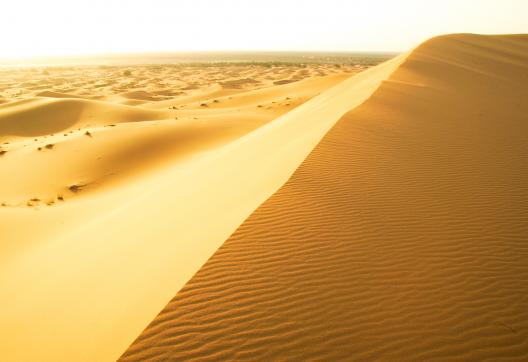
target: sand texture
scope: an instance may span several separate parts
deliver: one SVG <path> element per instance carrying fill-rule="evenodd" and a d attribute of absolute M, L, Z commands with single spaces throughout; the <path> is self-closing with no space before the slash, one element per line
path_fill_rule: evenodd
<path fill-rule="evenodd" d="M 392 63 L 364 72 L 339 85 L 340 97 L 355 98 L 354 89 L 342 86 L 361 77 L 382 77 L 383 82 L 361 106 L 352 102 L 343 105 L 348 110 L 276 193 L 259 206 L 214 254 L 150 324 L 123 355 L 121 361 L 224 360 L 268 360 L 503 361 L 528 361 L 528 36 L 502 36 L 452 35 L 431 39 Z M 326 113 L 337 104 L 323 100 Z"/>
<path fill-rule="evenodd" d="M 332 125 L 355 104 L 359 104 L 371 94 L 394 66 L 393 62 L 379 69 L 373 68 L 354 77 L 362 68 L 343 69 L 328 65 L 291 66 L 266 68 L 259 66 L 231 66 L 195 68 L 188 76 L 202 82 L 191 92 L 151 100 L 153 83 L 145 84 L 125 92 L 92 86 L 103 74 L 82 76 L 83 69 L 51 69 L 43 77 L 46 84 L 78 71 L 77 91 L 41 90 L 26 95 L 27 85 L 17 78 L 19 92 L 6 94 L 6 101 L 0 105 L 0 179 L 0 306 L 0 356 L 2 361 L 111 361 L 117 359 L 174 295 L 252 212 L 285 182 Z M 156 82 L 155 72 L 162 72 L 168 83 L 185 79 L 186 69 L 145 67 L 150 82 Z M 97 68 L 97 72 L 109 72 L 108 84 L 123 82 L 126 70 Z M 272 84 L 300 71 L 306 78 L 283 84 Z M 142 66 L 132 69 L 132 78 L 141 74 Z M 7 72 L 13 77 L 23 77 L 20 72 Z M 242 76 L 255 82 L 237 81 Z M 219 79 L 212 77 L 215 68 Z"/>
<path fill-rule="evenodd" d="M 330 64 L 268 65 L 245 64 L 100 66 L 0 69 L 0 361 L 91 361 L 138 360 L 528 360 L 528 111 L 528 36 L 449 35 L 428 40 L 417 48 L 374 67 Z"/>

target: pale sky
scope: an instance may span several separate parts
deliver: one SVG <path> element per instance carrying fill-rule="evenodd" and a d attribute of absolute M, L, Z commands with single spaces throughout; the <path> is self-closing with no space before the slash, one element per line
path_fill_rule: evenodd
<path fill-rule="evenodd" d="M 528 0 L 297 0 L 179 0 L 121 0 L 2 0 L 0 16 L 0 58 L 11 57 L 45 56 L 157 51 L 246 50 L 404 51 L 435 35 L 449 33 L 468 32 L 489 34 L 508 33 L 528 33 Z"/>

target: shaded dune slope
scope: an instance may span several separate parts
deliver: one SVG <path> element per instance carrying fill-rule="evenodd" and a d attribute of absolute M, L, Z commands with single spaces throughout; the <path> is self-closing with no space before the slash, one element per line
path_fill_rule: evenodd
<path fill-rule="evenodd" d="M 418 47 L 367 102 L 345 115 L 305 160 L 286 184 L 262 205 L 230 237 L 143 332 L 122 357 L 123 361 L 201 360 L 439 360 L 528 360 L 528 161 L 528 36 L 505 36 L 453 35 L 435 38 Z"/>
<path fill-rule="evenodd" d="M 168 112 L 150 110 L 98 101 L 72 98 L 32 98 L 0 105 L 0 140 L 10 140 L 13 136 L 24 137 L 32 137 L 48 135 L 58 132 L 63 132 L 88 126 L 99 126 L 119 122 L 133 122 L 166 118 Z"/>

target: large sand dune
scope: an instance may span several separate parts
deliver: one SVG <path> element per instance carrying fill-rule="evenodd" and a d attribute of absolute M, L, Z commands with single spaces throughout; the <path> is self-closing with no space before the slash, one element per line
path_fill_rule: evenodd
<path fill-rule="evenodd" d="M 431 39 L 414 50 L 365 103 L 346 114 L 299 167 L 285 185 L 250 216 L 153 321 L 122 357 L 122 361 L 149 360 L 439 360 L 528 360 L 528 124 L 528 36 L 506 36 L 453 35 Z"/>
<path fill-rule="evenodd" d="M 169 68 L 145 66 L 126 71 L 120 68 L 62 69 L 56 77 L 34 70 L 6 74 L 0 89 L 0 179 L 0 359 L 7 361 L 112 361 L 124 353 L 122 360 L 307 359 L 444 359 L 527 358 L 528 259 L 525 243 L 528 232 L 527 155 L 528 37 L 455 35 L 432 39 L 411 52 L 355 75 L 360 68 L 340 69 L 328 66 L 290 67 Z"/>
<path fill-rule="evenodd" d="M 137 98 L 155 90 L 154 84 L 142 85 L 133 93 L 123 94 L 119 89 L 99 91 L 90 88 L 91 80 L 81 78 L 77 87 L 90 89 L 84 97 L 64 97 L 64 93 L 31 93 L 28 84 L 18 82 L 20 99 L 10 99 L 0 107 L 0 124 L 2 141 L 0 199 L 1 260 L 0 269 L 0 335 L 2 360 L 88 360 L 115 360 L 184 284 L 253 210 L 282 185 L 333 123 L 346 112 L 350 101 L 341 90 L 355 87 L 356 81 L 338 84 L 358 70 L 355 66 L 347 72 L 328 66 L 327 76 L 313 77 L 282 85 L 264 84 L 285 78 L 278 66 L 275 75 L 252 65 L 243 77 L 272 78 L 238 86 L 235 92 L 223 92 L 221 82 L 237 83 L 241 70 L 229 71 L 226 78 L 191 94 L 180 94 L 163 100 L 142 98 L 140 105 L 124 105 L 123 99 Z M 362 77 L 366 90 L 357 97 L 358 101 L 372 93 L 382 78 Z M 183 70 L 169 77 L 181 79 Z M 210 77 L 212 69 L 208 67 L 203 77 Z M 296 67 L 287 67 L 286 72 L 294 72 Z M 210 89 L 217 89 L 212 99 Z M 70 90 L 76 96 L 83 92 Z"/>

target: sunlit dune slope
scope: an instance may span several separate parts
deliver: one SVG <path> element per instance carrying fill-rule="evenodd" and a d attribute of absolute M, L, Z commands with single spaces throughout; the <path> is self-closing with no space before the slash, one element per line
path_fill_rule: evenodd
<path fill-rule="evenodd" d="M 386 360 L 398 361 L 495 360 L 528 360 L 528 148 L 528 36 L 451 35 L 431 39 L 415 49 L 365 103 L 346 114 L 311 153 L 282 188 L 252 213 L 153 321 L 122 357 L 122 361 L 209 360 Z"/>
<path fill-rule="evenodd" d="M 260 108 L 256 89 L 243 89 L 207 106 L 190 104 L 186 107 L 163 105 L 157 110 L 146 100 L 138 106 L 124 106 L 116 99 L 93 100 L 43 97 L 7 102 L 0 111 L 2 138 L 0 161 L 0 228 L 2 235 L 0 242 L 0 323 L 1 359 L 7 361 L 32 360 L 55 361 L 109 361 L 117 359 L 171 298 L 251 212 L 283 184 L 331 126 L 348 110 L 364 101 L 400 62 L 400 58 L 340 82 L 348 76 L 332 76 L 267 87 Z"/>
<path fill-rule="evenodd" d="M 56 203 L 58 197 L 67 198 L 86 196 L 123 182 L 128 182 L 160 167 L 179 162 L 246 134 L 266 121 L 266 117 L 255 117 L 232 116 L 226 119 L 216 120 L 185 120 L 169 123 L 161 121 L 144 122 L 101 128 L 86 128 L 81 131 L 29 141 L 21 145 L 21 149 L 9 150 L 9 157 L 3 159 L 0 178 L 6 180 L 0 189 L 1 201 L 8 206 L 24 206 L 28 203 Z M 78 191 L 69 189 L 76 186 L 80 187 Z"/>

